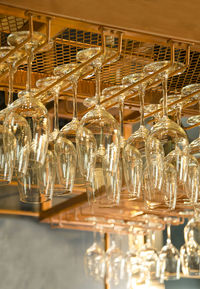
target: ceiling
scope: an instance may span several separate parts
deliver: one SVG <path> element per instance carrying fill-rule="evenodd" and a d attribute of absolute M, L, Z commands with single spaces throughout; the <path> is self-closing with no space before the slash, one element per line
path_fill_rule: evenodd
<path fill-rule="evenodd" d="M 1 0 L 0 3 L 35 11 L 42 13 L 48 13 L 59 16 L 67 17 L 91 23 L 96 23 L 124 29 L 132 31 L 137 31 L 147 33 L 151 33 L 155 35 L 162 35 L 169 38 L 178 39 L 184 39 L 193 42 L 200 42 L 200 33 L 199 35 L 200 25 L 199 18 L 200 4 L 199 0 L 175 0 L 167 0 L 163 1 L 157 0 L 103 0 L 99 1 L 89 0 L 80 0 L 72 1 L 58 0 L 60 1 L 45 0 L 41 1 L 37 0 L 33 1 L 21 0 Z"/>

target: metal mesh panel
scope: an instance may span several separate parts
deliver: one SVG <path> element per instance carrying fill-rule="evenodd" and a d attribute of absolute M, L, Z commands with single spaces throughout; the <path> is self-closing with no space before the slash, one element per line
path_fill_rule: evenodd
<path fill-rule="evenodd" d="M 155 61 L 170 60 L 170 47 L 160 45 L 152 43 L 138 41 L 130 39 L 123 39 L 122 46 L 122 51 L 120 59 L 116 62 L 109 65 L 105 65 L 102 69 L 102 83 L 106 86 L 120 84 L 123 77 L 131 73 L 141 72 L 144 66 L 148 63 Z M 91 47 L 96 47 L 101 46 L 102 42 L 101 35 L 102 34 L 69 28 L 67 28 L 62 33 L 58 33 L 54 40 L 54 46 L 49 52 L 38 53 L 35 57 L 33 64 L 33 72 L 40 73 L 45 73 L 45 75 L 52 75 L 54 67 L 65 63 L 76 62 L 76 55 L 78 51 Z M 169 78 L 168 83 L 168 92 L 170 93 L 179 92 L 183 86 L 200 81 L 199 80 L 200 64 L 199 52 L 193 50 L 190 54 L 190 64 L 183 74 Z M 26 22 L 26 20 L 24 19 L 1 15 L 0 18 L 0 36 L 1 46 L 7 46 L 6 39 L 10 32 L 21 30 Z M 184 63 L 186 56 L 186 51 L 181 48 L 175 48 L 175 60 Z M 117 51 L 118 39 L 116 36 L 107 46 L 111 47 Z M 19 66 L 19 70 L 26 70 L 26 65 Z M 160 90 L 160 86 L 155 89 Z"/>

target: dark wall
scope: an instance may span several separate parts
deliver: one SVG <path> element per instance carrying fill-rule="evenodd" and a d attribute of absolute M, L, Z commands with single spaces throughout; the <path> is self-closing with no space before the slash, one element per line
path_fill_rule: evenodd
<path fill-rule="evenodd" d="M 18 218 L 7 218 L 0 218 L 0 289 L 7 289 L 81 289 L 103 289 L 103 284 L 95 282 L 91 279 L 87 279 L 84 272 L 83 258 L 85 251 L 92 243 L 92 233 L 62 230 L 52 230 L 47 224 L 40 224 L 32 219 Z"/>

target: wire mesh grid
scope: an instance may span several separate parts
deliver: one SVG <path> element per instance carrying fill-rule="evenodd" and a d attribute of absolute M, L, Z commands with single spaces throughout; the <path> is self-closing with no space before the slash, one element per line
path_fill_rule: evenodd
<path fill-rule="evenodd" d="M 119 60 L 109 65 L 105 65 L 102 69 L 102 82 L 108 86 L 120 84 L 123 77 L 131 73 L 141 72 L 146 64 L 156 61 L 170 60 L 171 50 L 170 52 L 170 47 L 162 46 L 156 44 L 140 42 L 128 39 L 123 39 L 122 48 L 122 52 Z M 65 31 L 54 39 L 54 47 L 50 51 L 36 55 L 33 65 L 33 71 L 52 75 L 54 67 L 67 63 L 76 62 L 76 55 L 78 51 L 92 47 L 96 47 L 101 46 L 101 34 L 87 32 L 74 29 L 66 29 Z M 168 90 L 170 93 L 179 92 L 183 86 L 193 83 L 198 82 L 199 78 L 200 64 L 199 52 L 193 51 L 190 54 L 190 64 L 186 71 L 177 76 L 171 77 L 168 82 Z M 186 50 L 175 48 L 175 61 L 185 63 L 186 54 Z M 118 39 L 114 37 L 112 47 L 117 53 Z M 20 68 L 25 69 L 25 66 Z"/>
<path fill-rule="evenodd" d="M 146 64 L 155 61 L 170 60 L 170 47 L 159 45 L 154 43 L 142 42 L 131 39 L 123 39 L 122 44 L 122 51 L 119 60 L 109 65 L 105 65 L 102 69 L 102 83 L 106 86 L 121 84 L 122 79 L 126 74 L 141 72 Z M 52 75 L 54 67 L 67 63 L 76 62 L 76 55 L 78 51 L 92 47 L 98 47 L 102 45 L 101 33 L 97 33 L 80 30 L 77 29 L 67 28 L 62 33 L 55 35 L 53 48 L 49 51 L 36 54 L 33 64 L 32 72 L 48 75 Z M 190 56 L 190 63 L 187 69 L 180 75 L 169 78 L 168 85 L 168 93 L 180 92 L 181 88 L 186 85 L 198 82 L 200 73 L 200 53 L 196 51 L 191 51 Z M 24 19 L 8 16 L 0 15 L 0 36 L 1 46 L 7 45 L 6 40 L 9 33 L 23 29 L 26 20 Z M 185 63 L 186 51 L 181 48 L 175 48 L 175 61 Z M 107 39 L 107 46 L 113 48 L 117 53 L 118 41 L 119 39 L 115 36 Z M 19 70 L 26 70 L 26 65 L 19 66 Z"/>
<path fill-rule="evenodd" d="M 12 16 L 0 15 L 0 32 L 12 33 L 13 32 L 20 30 L 24 25 L 27 21 L 26 19 L 16 17 Z"/>

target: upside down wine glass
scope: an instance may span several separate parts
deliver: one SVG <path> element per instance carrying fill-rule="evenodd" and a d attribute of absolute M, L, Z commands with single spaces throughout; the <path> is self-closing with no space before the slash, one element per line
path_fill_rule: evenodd
<path fill-rule="evenodd" d="M 93 68 L 90 66 L 86 66 L 71 75 L 66 80 L 71 83 L 73 92 L 73 116 L 72 121 L 65 125 L 60 131 L 56 140 L 55 147 L 55 151 L 57 155 L 58 161 L 58 169 L 61 181 L 61 183 L 66 183 L 66 180 L 69 178 L 68 173 L 70 169 L 72 169 L 72 164 L 68 165 L 69 164 L 68 159 L 68 155 L 66 152 L 68 151 L 69 143 L 70 141 L 73 145 L 76 150 L 76 133 L 79 127 L 79 122 L 77 114 L 77 97 L 78 81 L 80 77 L 89 72 L 89 75 L 85 76 L 85 80 L 93 75 L 90 72 Z M 70 64 L 65 64 L 58 66 L 54 69 L 54 74 L 61 77 L 69 73 L 75 69 L 80 65 L 76 63 L 68 63 Z M 74 180 L 72 181 L 78 186 L 82 186 L 84 183 L 83 177 L 81 175 L 78 165 L 78 160 L 76 155 L 76 163 L 73 167 L 74 167 L 73 176 Z"/>
<path fill-rule="evenodd" d="M 167 164 L 172 164 L 176 170 L 177 178 L 177 194 L 176 198 L 178 202 L 180 200 L 184 202 L 184 205 L 189 204 L 191 204 L 191 200 L 190 196 L 189 199 L 186 193 L 185 195 L 185 187 L 187 183 L 187 181 L 189 170 L 189 166 L 192 167 L 193 163 L 191 159 L 191 165 L 190 164 L 190 156 L 189 154 L 184 156 L 180 151 L 181 150 L 173 149 L 165 158 L 165 162 L 169 163 Z M 181 114 L 184 103 L 188 103 L 188 101 L 181 102 L 174 105 L 170 107 L 170 110 L 173 111 L 175 110 L 177 115 L 177 123 L 180 127 L 181 123 Z M 183 95 L 179 94 L 168 95 L 168 99 L 167 103 L 170 104 L 177 100 L 181 100 Z M 162 103 L 163 101 L 163 97 L 160 101 Z"/>
<path fill-rule="evenodd" d="M 141 249 L 139 253 L 140 261 L 143 266 L 143 268 L 144 269 L 140 270 L 140 276 L 141 280 L 144 280 L 146 284 L 147 284 L 152 281 L 157 280 L 159 276 L 159 269 L 158 254 L 155 248 L 154 249 L 151 243 L 152 235 L 153 234 L 155 234 L 150 230 L 148 230 L 146 236 L 146 242 Z"/>
<path fill-rule="evenodd" d="M 24 147 L 24 144 L 17 141 L 16 136 L 10 128 L 5 125 L 4 121 L 9 110 L 8 108 L 12 101 L 13 85 L 13 78 L 14 72 L 16 68 L 16 62 L 26 54 L 22 51 L 17 51 L 16 53 L 6 58 L 5 64 L 4 61 L 0 66 L 1 73 L 5 72 L 3 68 L 5 65 L 9 70 L 9 90 L 8 107 L 0 112 L 0 172 L 0 185 L 8 184 L 13 178 L 13 169 L 15 173 L 15 167 L 20 170 L 20 171 L 27 168 L 22 166 L 24 164 L 21 158 L 22 156 L 26 156 L 30 155 L 28 150 L 28 155 L 23 151 Z M 26 129 L 29 129 L 28 125 L 22 117 L 21 121 L 18 126 L 15 127 L 15 130 L 20 134 L 16 134 L 23 140 L 23 133 L 26 133 Z M 5 46 L 0 48 L 0 58 L 6 56 L 14 47 Z M 18 166 L 19 159 L 21 166 Z"/>
<path fill-rule="evenodd" d="M 199 190 L 199 176 L 200 170 L 199 172 L 200 158 L 200 154 L 199 156 L 200 148 L 200 131 L 199 129 L 199 134 L 198 138 L 197 138 L 189 144 L 189 152 L 190 156 L 192 156 L 191 160 L 191 164 L 189 161 L 188 170 L 188 177 L 186 187 L 186 193 L 188 193 L 188 188 L 190 188 L 189 191 L 189 196 L 193 196 L 191 202 L 193 203 L 197 203 L 200 197 Z M 183 96 L 187 96 L 188 95 L 196 92 L 196 94 L 190 99 L 193 100 L 198 100 L 199 112 L 200 110 L 200 102 L 199 98 L 200 96 L 200 92 L 198 92 L 200 89 L 200 83 L 195 83 L 197 84 L 193 84 L 183 87 L 181 93 L 182 91 Z M 187 123 L 191 125 L 195 124 L 200 122 L 200 115 L 196 115 L 188 118 Z"/>
<path fill-rule="evenodd" d="M 56 168 L 55 163 L 58 163 L 59 157 L 56 153 L 55 148 L 56 142 L 59 132 L 59 117 L 58 119 L 59 96 L 60 90 L 63 86 L 63 82 L 60 83 L 52 87 L 47 93 L 49 97 L 53 97 L 54 103 L 53 131 L 50 133 L 49 137 L 48 152 L 46 156 L 45 163 L 40 169 L 40 175 L 42 176 L 46 183 L 49 183 L 49 194 L 58 195 L 64 195 L 68 193 L 70 188 L 72 191 L 73 186 L 74 174 L 74 169 L 73 171 L 74 165 L 75 153 L 73 145 L 69 141 L 68 148 L 68 155 L 67 150 L 65 151 L 67 160 L 66 165 L 70 165 L 70 170 L 66 170 L 68 177 L 68 181 L 64 185 L 61 181 L 60 171 Z M 40 79 L 36 82 L 36 86 L 40 89 L 44 89 L 51 85 L 59 79 L 57 75 L 44 78 Z M 49 177 L 46 173 L 47 168 L 52 172 Z M 49 158 L 49 154 L 53 156 Z"/>
<path fill-rule="evenodd" d="M 31 131 L 28 123 L 25 118 L 11 111 L 8 117 L 6 117 L 11 109 L 10 105 L 13 101 L 13 84 L 14 74 L 17 68 L 17 62 L 25 56 L 26 54 L 24 50 L 18 50 L 16 53 L 8 57 L 6 61 L 9 67 L 9 94 L 7 112 L 6 114 L 6 108 L 3 113 L 4 117 L 4 130 L 5 132 L 4 137 L 5 149 L 7 153 L 13 152 L 13 157 L 12 161 L 13 171 L 13 178 L 17 179 L 18 173 L 26 174 L 29 158 L 31 138 Z M 8 47 L 0 47 L 0 54 L 2 57 L 9 53 L 15 47 L 6 46 Z M 15 143 L 14 147 L 12 142 L 13 136 L 15 139 Z M 14 123 L 9 121 L 14 118 Z M 14 153 L 13 148 L 15 148 Z"/>
<path fill-rule="evenodd" d="M 146 144 L 146 148 L 147 168 L 150 180 L 151 180 L 151 185 L 149 193 L 145 194 L 145 203 L 148 208 L 152 209 L 160 205 L 165 203 L 165 194 L 162 194 L 162 188 L 164 181 L 164 175 L 163 177 L 165 163 L 164 159 L 171 151 L 175 150 L 175 154 L 178 158 L 182 165 L 182 175 L 184 179 L 187 174 L 188 146 L 188 139 L 186 134 L 184 130 L 177 124 L 168 118 L 167 113 L 167 82 L 169 74 L 173 72 L 175 73 L 177 69 L 183 68 L 184 64 L 178 63 L 176 62 L 163 72 L 157 75 L 162 79 L 163 91 L 163 116 L 152 128 Z M 160 62 L 156 62 L 146 65 L 144 69 L 144 73 L 151 74 L 171 63 L 168 61 L 162 61 Z M 177 169 L 178 166 L 174 167 Z"/>
<path fill-rule="evenodd" d="M 115 199 L 119 202 L 122 196 L 124 196 L 123 188 L 124 182 L 124 178 L 123 157 L 123 153 L 125 141 L 124 138 L 124 132 L 123 127 L 124 123 L 123 122 L 124 102 L 125 98 L 131 93 L 129 90 L 127 91 L 119 94 L 118 96 L 107 102 L 106 103 L 108 106 L 112 103 L 117 101 L 119 104 L 119 111 L 120 131 L 121 136 L 120 139 L 120 154 L 117 172 L 116 173 L 112 178 L 110 176 L 108 182 L 109 180 L 111 181 L 110 188 L 113 192 L 115 196 Z M 112 86 L 104 89 L 102 92 L 102 99 L 105 99 L 119 92 L 127 87 L 127 85 L 115 85 L 117 86 Z"/>
<path fill-rule="evenodd" d="M 142 83 L 134 87 L 134 91 L 139 91 L 140 107 L 140 126 L 138 130 L 134 133 L 126 140 L 123 153 L 123 157 L 124 171 L 127 188 L 129 193 L 128 198 L 131 200 L 140 198 L 142 194 L 143 186 L 143 170 L 146 162 L 145 149 L 145 145 L 149 132 L 144 125 L 144 99 L 145 91 L 147 83 Z M 144 73 L 137 73 L 126 76 L 122 79 L 123 84 L 130 85 L 136 83 L 144 78 Z"/>
<path fill-rule="evenodd" d="M 88 218 L 87 221 L 93 221 L 94 225 L 93 238 L 93 244 L 87 249 L 85 254 L 84 259 L 85 268 L 87 275 L 94 277 L 95 280 L 101 280 L 104 278 L 105 270 L 105 252 L 101 245 L 103 244 L 98 244 L 97 239 L 97 231 L 96 233 L 97 227 L 97 223 L 99 220 L 99 218 L 91 217 L 93 218 Z M 101 238 L 102 240 L 102 235 Z"/>
<path fill-rule="evenodd" d="M 104 62 L 106 62 L 105 66 L 106 65 L 109 65 L 117 61 L 118 60 L 118 56 L 115 57 L 116 54 L 116 51 L 110 48 L 106 48 L 103 54 L 92 62 L 91 65 L 94 69 L 95 71 L 99 65 L 101 67 Z M 79 51 L 77 54 L 77 61 L 82 62 L 84 62 L 93 57 L 93 56 L 101 51 L 101 47 L 94 47 L 96 48 L 91 48 Z M 85 98 L 83 104 L 87 107 L 91 107 L 92 105 L 96 105 L 98 101 L 98 89 L 97 89 L 94 97 Z M 101 95 L 100 98 L 101 101 L 103 99 L 103 95 Z M 109 61 L 109 57 L 110 58 L 113 57 L 115 58 Z M 96 80 L 97 82 L 97 77 Z M 97 84 L 96 87 L 97 88 Z"/>
<path fill-rule="evenodd" d="M 185 244 L 181 247 L 180 251 L 181 263 L 182 267 L 182 271 L 185 276 L 199 276 L 200 274 L 200 248 L 199 244 L 195 241 L 194 236 L 194 230 L 192 230 L 186 233 L 185 236 Z"/>
<path fill-rule="evenodd" d="M 32 136 L 32 140 L 30 148 L 30 153 L 29 160 L 33 162 L 34 165 L 39 166 L 43 164 L 44 162 L 48 144 L 48 115 L 47 110 L 41 102 L 32 97 L 31 86 L 31 75 L 32 65 L 34 50 L 46 41 L 46 36 L 38 32 L 34 32 L 32 38 L 29 42 L 25 44 L 25 48 L 27 55 L 27 60 L 28 64 L 27 71 L 27 82 L 26 86 L 28 92 L 30 93 L 16 101 L 12 105 L 12 111 L 18 114 L 26 119 L 31 129 Z M 28 37 L 29 33 L 28 31 L 21 31 L 9 35 L 7 40 L 10 45 L 17 46 Z M 10 119 L 10 122 L 14 120 L 14 117 Z"/>
<path fill-rule="evenodd" d="M 175 280 L 180 279 L 180 256 L 178 251 L 174 246 L 171 241 L 171 218 L 164 218 L 167 223 L 167 240 L 166 244 L 161 250 L 160 255 L 159 253 L 160 269 L 160 280 L 162 284 L 165 280 Z"/>
<path fill-rule="evenodd" d="M 97 103 L 94 109 L 84 115 L 80 122 L 76 137 L 77 149 L 80 169 L 82 174 L 91 187 L 89 194 L 89 198 L 92 197 L 96 198 L 101 195 L 98 203 L 100 206 L 102 200 L 103 205 L 110 206 L 117 202 L 113 193 L 108 187 L 110 185 L 109 178 L 113 178 L 116 173 L 118 165 L 119 157 L 120 130 L 119 125 L 112 115 L 107 112 L 100 104 L 100 72 L 102 64 L 102 58 L 100 57 L 92 64 L 95 66 L 96 74 L 96 87 Z M 87 50 L 83 50 L 78 53 L 77 57 L 83 61 L 89 60 L 87 59 L 91 57 Z"/>
<path fill-rule="evenodd" d="M 110 284 L 118 285 L 120 282 L 124 277 L 124 273 L 125 257 L 122 251 L 121 250 L 121 237 L 120 233 L 123 227 L 117 224 L 116 224 L 114 220 L 110 220 L 108 221 L 113 223 L 113 226 L 116 231 L 112 236 L 111 246 L 107 249 L 106 254 L 106 281 Z"/>
<path fill-rule="evenodd" d="M 24 202 L 39 203 L 47 200 L 49 198 L 42 194 L 37 186 L 37 182 L 35 181 L 38 177 L 36 168 L 40 167 L 44 164 L 48 146 L 49 125 L 48 122 L 48 114 L 47 110 L 43 104 L 39 101 L 33 98 L 31 88 L 31 74 L 33 57 L 34 49 L 38 48 L 42 44 L 46 41 L 46 36 L 38 32 L 34 32 L 32 37 L 30 41 L 25 44 L 25 48 L 27 55 L 27 60 L 28 64 L 27 71 L 27 85 L 26 85 L 28 93 L 23 96 L 18 100 L 14 102 L 11 106 L 11 114 L 8 115 L 10 125 L 12 126 L 13 123 L 17 122 L 16 116 L 18 115 L 23 117 L 28 123 L 30 127 L 31 131 L 31 140 L 30 147 L 29 162 L 27 172 L 25 175 L 21 174 L 18 177 L 18 186 L 20 194 L 20 200 Z M 8 38 L 8 43 L 11 45 L 16 46 L 26 39 L 30 33 L 27 31 L 12 33 Z"/>

